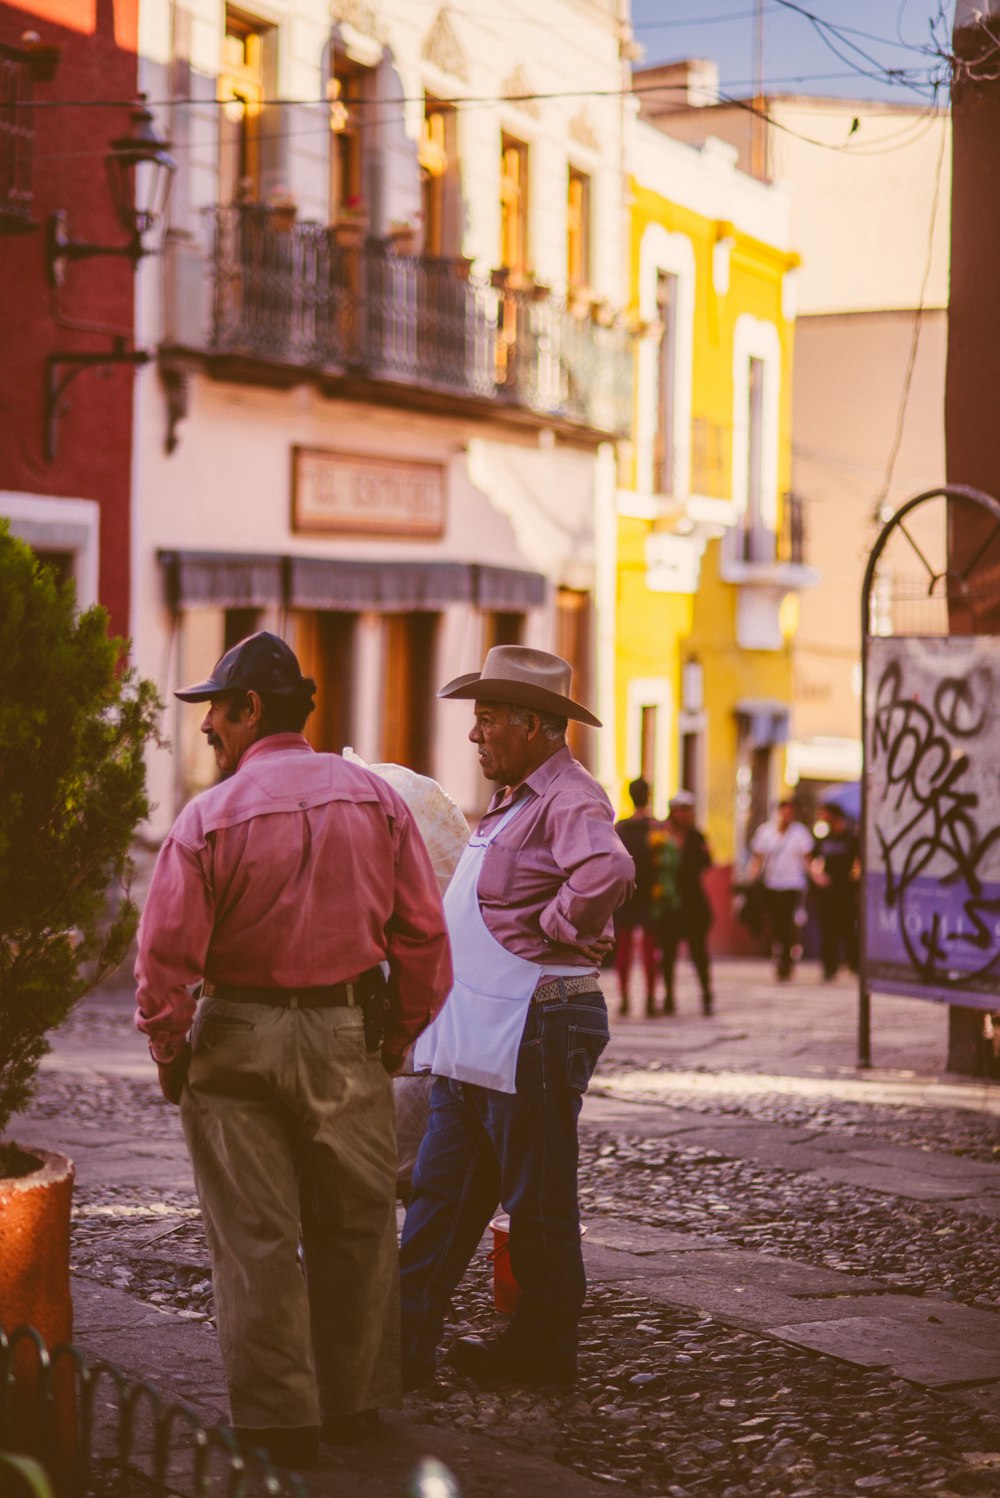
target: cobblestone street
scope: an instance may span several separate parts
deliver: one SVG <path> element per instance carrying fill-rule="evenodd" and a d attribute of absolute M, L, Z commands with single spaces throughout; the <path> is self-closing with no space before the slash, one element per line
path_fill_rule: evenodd
<path fill-rule="evenodd" d="M 1000 1111 L 996 1089 L 939 1076 L 946 1016 L 932 1006 L 885 1000 L 876 1030 L 877 1071 L 863 1077 L 853 1069 L 853 996 L 847 984 L 821 985 L 804 969 L 792 990 L 777 991 L 759 966 L 735 963 L 718 969 L 719 1016 L 647 1021 L 620 1020 L 585 1107 L 581 1154 L 581 1192 L 589 1282 L 579 1384 L 570 1392 L 483 1391 L 445 1368 L 437 1386 L 388 1420 L 389 1432 L 468 1440 L 451 1459 L 463 1494 L 509 1491 L 518 1459 L 534 1460 L 517 1482 L 524 1493 L 546 1490 L 560 1469 L 562 1491 L 592 1492 L 596 1483 L 666 1498 L 888 1494 L 1000 1494 Z M 21 1140 L 65 1149 L 78 1164 L 73 1250 L 80 1345 L 224 1417 L 207 1256 L 176 1114 L 160 1100 L 122 988 L 92 999 L 58 1037 L 34 1106 L 13 1132 Z M 155 1308 L 163 1330 L 157 1367 L 138 1366 L 143 1338 L 120 1330 L 118 1349 L 87 1297 L 116 1291 L 119 1307 Z M 485 1243 L 454 1304 L 454 1331 L 487 1330 L 497 1323 Z M 310 1491 L 339 1493 L 364 1484 L 366 1457 L 360 1452 L 315 1475 Z"/>

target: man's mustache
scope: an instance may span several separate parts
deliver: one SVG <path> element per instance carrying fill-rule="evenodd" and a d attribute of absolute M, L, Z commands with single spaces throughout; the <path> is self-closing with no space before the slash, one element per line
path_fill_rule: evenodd
<path fill-rule="evenodd" d="M 222 746 L 222 742 L 218 735 L 213 732 L 206 735 L 208 744 L 214 749 L 218 748 Z"/>

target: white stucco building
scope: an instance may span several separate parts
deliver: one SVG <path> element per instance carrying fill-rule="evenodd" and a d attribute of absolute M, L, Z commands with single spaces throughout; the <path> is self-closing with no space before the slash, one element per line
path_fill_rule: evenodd
<path fill-rule="evenodd" d="M 631 422 L 631 336 L 616 315 L 625 293 L 623 33 L 615 0 L 552 0 L 542 20 L 508 17 L 487 0 L 471 0 L 455 11 L 390 0 L 272 0 L 229 7 L 214 0 L 148 0 L 141 10 L 141 76 L 180 163 L 163 256 L 141 267 L 137 339 L 157 351 L 159 378 L 139 383 L 134 487 L 134 659 L 170 702 L 164 725 L 174 745 L 153 764 L 154 835 L 214 770 L 197 734 L 197 713 L 170 700 L 171 688 L 204 673 L 227 645 L 259 626 L 281 631 L 321 686 L 309 733 L 318 748 L 352 746 L 368 760 L 398 759 L 439 778 L 468 810 L 482 804 L 484 789 L 465 739 L 469 715 L 433 696 L 445 679 L 477 668 L 488 645 L 511 640 L 558 650 L 574 662 L 576 692 L 613 720 L 613 686 L 596 672 L 595 619 L 614 602 L 602 597 L 594 537 L 613 524 L 616 483 L 614 441 Z"/>

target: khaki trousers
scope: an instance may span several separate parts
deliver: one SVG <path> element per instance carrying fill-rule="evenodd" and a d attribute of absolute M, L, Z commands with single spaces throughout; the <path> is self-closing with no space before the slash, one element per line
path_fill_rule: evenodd
<path fill-rule="evenodd" d="M 193 1057 L 180 1108 L 212 1257 L 216 1316 L 234 1424 L 254 1428 L 317 1426 L 323 1416 L 400 1404 L 398 1277 L 395 1205 L 396 1155 L 392 1087 L 377 1054 L 366 1053 L 360 1008 L 288 1009 L 211 998 L 201 1000 L 192 1033 Z M 305 1274 L 297 1255 L 302 1242 Z"/>

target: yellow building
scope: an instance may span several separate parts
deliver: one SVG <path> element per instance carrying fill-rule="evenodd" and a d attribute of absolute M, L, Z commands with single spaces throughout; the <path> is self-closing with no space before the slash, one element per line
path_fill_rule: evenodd
<path fill-rule="evenodd" d="M 657 812 L 679 785 L 692 791 L 718 867 L 712 891 L 718 917 L 726 913 L 730 870 L 742 866 L 749 837 L 783 787 L 783 745 L 791 735 L 792 640 L 797 620 L 797 591 L 818 579 L 802 562 L 801 507 L 791 492 L 790 406 L 796 257 L 789 243 L 789 205 L 786 193 L 737 171 L 735 150 L 711 139 L 698 150 L 678 143 L 646 123 L 636 125 L 630 271 L 633 312 L 640 329 L 633 443 L 622 455 L 619 490 L 616 640 L 616 764 L 622 805 L 628 780 L 641 773 L 652 782 Z M 724 920 L 716 931 L 725 946 Z"/>

